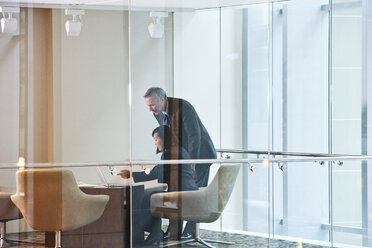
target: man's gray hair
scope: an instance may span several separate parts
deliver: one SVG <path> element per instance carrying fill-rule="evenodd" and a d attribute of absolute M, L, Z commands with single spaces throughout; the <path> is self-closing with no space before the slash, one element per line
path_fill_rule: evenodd
<path fill-rule="evenodd" d="M 162 88 L 158 87 L 152 87 L 148 89 L 145 94 L 144 97 L 145 98 L 153 96 L 157 97 L 158 100 L 162 98 L 162 97 L 165 98 L 167 97 L 166 93 Z"/>

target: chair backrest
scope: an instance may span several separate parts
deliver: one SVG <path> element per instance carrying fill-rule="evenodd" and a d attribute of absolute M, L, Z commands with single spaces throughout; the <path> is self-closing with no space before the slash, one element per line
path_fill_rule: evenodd
<path fill-rule="evenodd" d="M 33 170 L 22 170 L 17 172 L 17 190 L 16 194 L 12 196 L 12 200 L 21 211 L 27 222 L 31 227 L 37 230 L 48 231 L 52 231 L 67 230 L 77 228 L 87 223 L 90 219 L 94 221 L 100 217 L 108 200 L 109 196 L 89 196 L 82 192 L 78 187 L 72 172 L 68 170 L 60 169 L 35 169 Z M 103 200 L 104 204 L 103 209 L 91 213 L 98 217 L 92 216 L 84 219 L 84 212 L 88 212 L 89 203 L 85 202 L 87 198 L 95 198 L 99 200 Z"/>
<path fill-rule="evenodd" d="M 184 220 L 198 222 L 210 223 L 218 219 L 225 207 L 232 193 L 240 168 L 240 164 L 230 164 L 226 165 L 221 165 L 211 183 L 205 188 L 194 191 L 181 191 L 161 193 L 153 194 L 151 197 L 151 210 L 154 215 L 163 218 Z"/>
<path fill-rule="evenodd" d="M 227 165 L 221 165 L 211 183 L 204 189 L 207 200 L 208 207 L 209 211 L 213 213 L 210 220 L 204 220 L 204 222 L 212 222 L 216 220 L 220 215 L 224 209 L 230 197 L 234 187 L 240 168 L 240 164 L 229 164 Z"/>

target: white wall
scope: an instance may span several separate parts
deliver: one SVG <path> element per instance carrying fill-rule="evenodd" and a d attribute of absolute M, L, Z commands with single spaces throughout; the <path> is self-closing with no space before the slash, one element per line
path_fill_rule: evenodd
<path fill-rule="evenodd" d="M 155 153 L 156 149 L 153 139 L 151 135 L 154 128 L 159 125 L 153 115 L 145 104 L 143 96 L 148 88 L 156 86 L 164 89 L 170 97 L 173 95 L 173 53 L 172 49 L 173 45 L 173 17 L 171 13 L 165 20 L 165 30 L 163 38 L 151 38 L 148 31 L 148 26 L 152 21 L 148 11 L 134 11 L 131 15 L 131 64 L 132 102 L 131 109 L 132 113 L 131 117 L 132 131 L 132 159 L 160 159 Z"/>
<path fill-rule="evenodd" d="M 127 12 L 119 11 L 99 11 L 87 10 L 83 18 L 83 27 L 79 37 L 67 37 L 64 28 L 64 23 L 67 19 L 62 10 L 53 10 L 53 26 L 54 98 L 55 158 L 56 162 L 115 161 L 128 159 L 130 143 L 129 135 L 128 64 L 128 22 Z M 98 179 L 94 168 L 87 169 L 74 169 L 77 181 L 96 182 Z"/>
<path fill-rule="evenodd" d="M 19 140 L 20 132 L 25 130 L 20 130 L 19 119 L 20 121 L 20 107 L 25 110 L 26 106 L 20 106 L 20 68 L 23 61 L 20 60 L 22 54 L 20 48 L 20 36 L 16 35 L 4 34 L 0 32 L 0 107 L 0 163 L 14 163 L 18 162 L 19 150 L 20 149 Z M 16 191 L 15 170 L 0 170 L 0 191 L 13 193 Z M 23 220 L 16 220 L 8 223 L 7 228 L 8 233 L 18 232 L 27 229 L 27 226 Z"/>
<path fill-rule="evenodd" d="M 155 86 L 160 86 L 172 95 L 173 76 L 172 71 L 172 14 L 165 21 L 165 36 L 159 40 L 151 38 L 146 27 L 153 20 L 149 16 L 149 12 L 136 11 L 131 14 L 131 105 L 129 105 L 129 70 L 128 18 L 127 12 L 115 11 L 87 11 L 83 19 L 83 27 L 80 37 L 67 37 L 62 24 L 67 18 L 58 10 L 54 10 L 53 14 L 54 21 L 53 34 L 54 54 L 55 118 L 55 153 L 56 161 L 70 162 L 85 161 L 114 161 L 131 159 L 158 159 L 151 134 L 157 123 L 145 104 L 143 96 L 148 87 Z M 87 169 L 74 169 L 77 180 L 92 183 L 96 182 L 98 178 L 94 168 Z"/>
<path fill-rule="evenodd" d="M 0 65 L 0 163 L 13 163 L 18 162 L 19 144 L 19 105 L 20 83 L 20 43 L 19 36 L 14 36 L 0 33 L 0 58 L 1 56 Z M 9 190 L 14 191 L 15 181 L 14 171 L 2 170 L 0 174 L 0 190 Z"/>

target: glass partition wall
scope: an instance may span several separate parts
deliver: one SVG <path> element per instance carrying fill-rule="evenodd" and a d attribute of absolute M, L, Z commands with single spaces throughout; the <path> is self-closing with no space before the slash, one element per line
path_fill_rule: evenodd
<path fill-rule="evenodd" d="M 9 194 L 1 194 L 0 215 L 2 231 L 1 247 L 7 247 L 7 243 L 17 246 L 54 247 L 54 234 L 44 235 L 44 231 L 62 231 L 64 247 L 76 247 L 80 244 L 92 247 L 103 237 L 109 235 L 112 247 L 129 243 L 129 237 L 125 237 L 125 224 L 129 223 L 129 203 L 120 200 L 120 196 L 128 198 L 130 194 L 125 191 L 130 183 L 119 192 L 115 190 L 102 192 L 102 187 L 93 188 L 93 185 L 102 185 L 114 179 L 105 162 L 112 161 L 128 161 L 130 154 L 130 146 L 128 86 L 129 76 L 128 55 L 128 11 L 103 6 L 98 8 L 86 6 L 68 9 L 72 6 L 51 4 L 13 4 L 0 2 L 2 19 L 1 26 L 4 31 L 0 33 L 1 55 L 4 61 L 1 65 L 1 108 L 1 154 L 0 191 Z M 110 195 L 110 202 L 105 205 L 106 212 L 102 215 L 98 202 L 91 202 L 87 206 L 83 195 L 70 195 L 77 190 L 76 184 L 80 185 L 83 191 L 90 194 Z M 24 165 L 31 170 L 35 167 L 58 167 L 54 172 L 58 175 L 47 174 L 51 170 L 43 170 L 49 180 L 43 179 L 41 174 L 27 174 Z M 16 170 L 3 168 L 20 166 L 18 180 L 16 184 Z M 11 193 L 19 196 L 16 206 L 12 204 Z M 58 168 L 73 172 L 73 180 L 68 173 L 58 171 Z M 115 207 L 116 216 L 110 206 L 112 201 L 116 201 Z M 89 224 L 101 216 L 106 220 Z M 2 237 L 7 230 L 9 241 Z M 91 233 L 98 233 L 93 239 Z M 117 218 L 118 222 L 112 222 L 113 218 Z M 22 213 L 15 212 L 19 207 Z M 71 220 L 77 222 L 71 226 Z M 71 229 L 78 229 L 69 234 Z M 16 23 L 15 30 L 11 24 Z M 127 208 L 128 214 L 123 214 Z M 4 222 L 8 228 L 3 228 Z M 33 196 L 34 192 L 41 193 Z M 50 222 L 51 226 L 44 226 Z"/>
<path fill-rule="evenodd" d="M 331 20 L 332 32 L 331 36 L 332 42 L 331 58 L 332 62 L 330 73 L 332 78 L 331 82 L 333 101 L 331 120 L 332 142 L 331 153 L 369 154 L 368 137 L 368 86 L 370 82 L 368 61 L 370 56 L 368 46 L 371 10 L 368 2 L 360 1 L 334 1 Z M 368 189 L 370 178 L 367 167 L 368 161 L 350 161 L 341 166 L 332 165 L 332 236 L 334 243 L 353 245 L 371 246 L 369 226 L 370 209 Z"/>
<path fill-rule="evenodd" d="M 200 5 L 192 8 L 185 4 L 178 6 L 180 10 L 164 7 L 163 12 L 156 9 L 136 10 L 142 2 L 134 0 L 130 17 L 131 27 L 131 45 L 132 133 L 132 160 L 156 159 L 161 160 L 157 166 L 138 165 L 134 173 L 140 181 L 139 172 L 145 174 L 147 168 L 155 170 L 165 169 L 161 174 L 163 182 L 168 180 L 168 193 L 158 192 L 151 196 L 152 203 L 140 208 L 133 200 L 132 233 L 134 244 L 138 245 L 144 240 L 145 244 L 153 241 L 155 231 L 141 222 L 146 214 L 143 209 L 150 208 L 153 214 L 164 217 L 161 222 L 163 234 L 155 234 L 167 245 L 183 242 L 188 233 L 194 237 L 195 229 L 188 220 L 200 221 L 200 238 L 205 239 L 235 242 L 237 246 L 245 246 L 244 236 L 250 231 L 268 237 L 270 209 L 269 163 L 254 164 L 258 171 L 252 173 L 248 164 L 239 162 L 240 171 L 236 179 L 234 188 L 225 207 L 220 206 L 224 200 L 215 192 L 210 191 L 214 186 L 215 180 L 222 180 L 219 169 L 226 165 L 232 168 L 237 163 L 226 159 L 257 158 L 255 154 L 233 154 L 218 152 L 224 149 L 247 149 L 264 151 L 266 159 L 269 148 L 269 109 L 270 79 L 269 46 L 271 5 L 266 3 L 247 4 L 231 7 L 204 7 Z M 191 163 L 192 170 L 196 171 L 196 187 L 207 187 L 198 191 L 188 184 L 187 167 L 190 171 L 190 163 L 170 165 L 165 161 L 170 159 L 203 159 L 212 161 L 206 162 Z M 156 154 L 158 132 L 156 128 L 165 124 L 171 133 L 171 146 Z M 206 191 L 214 200 L 197 201 Z M 152 87 L 161 87 L 166 93 L 167 97 L 160 95 Z M 189 195 L 196 198 L 190 214 Z M 164 206 L 160 207 L 155 204 L 158 198 L 163 199 Z M 208 168 L 209 173 L 203 183 L 200 178 Z M 268 246 L 268 238 L 257 241 Z M 166 147 L 167 133 L 161 139 Z M 172 154 L 173 149 L 184 149 L 176 154 Z M 214 219 L 206 218 L 207 215 L 217 215 Z M 141 231 L 138 225 L 145 225 Z M 151 137 L 154 129 L 156 137 Z M 205 208 L 212 212 L 204 213 Z M 172 174 L 172 170 L 176 170 L 176 175 Z M 159 220 L 152 219 L 152 224 Z M 132 196 L 137 199 L 135 191 Z M 223 161 L 213 161 L 217 158 Z"/>
<path fill-rule="evenodd" d="M 34 220 L 47 221 L 36 214 L 42 209 L 39 196 L 30 193 L 51 190 L 60 200 L 49 200 L 62 207 L 63 216 L 67 216 L 68 202 L 75 202 L 88 213 L 94 213 L 81 200 L 69 201 L 72 189 L 62 190 L 77 183 L 85 194 L 110 195 L 102 198 L 104 211 L 81 225 L 62 230 L 62 247 L 137 247 L 170 245 L 196 236 L 204 240 L 232 242 L 236 244 L 216 244 L 217 247 L 313 246 L 318 247 L 371 247 L 370 226 L 369 120 L 371 4 L 366 0 L 239 1 L 235 3 L 203 1 L 193 2 L 168 1 L 159 5 L 149 1 L 131 0 L 114 2 L 71 5 L 36 3 L 29 5 L 0 2 L 3 21 L 0 37 L 0 80 L 0 180 L 1 204 L 14 202 L 15 218 L 4 217 L 2 211 L 9 208 L 1 205 L 0 222 L 7 224 L 8 240 L 2 239 L 2 244 L 23 241 L 34 247 L 53 246 L 56 238 L 49 227 L 32 224 Z M 38 175 L 36 168 L 55 167 L 71 171 L 75 181 L 68 183 L 69 174 L 48 175 L 56 189 Z M 17 201 L 28 198 L 26 211 Z M 11 16 L 17 20 L 16 29 L 3 23 L 13 23 Z M 36 173 L 22 177 L 29 170 Z M 19 184 L 27 178 L 25 186 Z M 17 212 L 18 206 L 24 218 Z"/>
<path fill-rule="evenodd" d="M 272 36 L 272 56 L 273 74 L 272 78 L 273 92 L 272 101 L 273 129 L 272 134 L 273 150 L 287 152 L 329 153 L 329 140 L 329 100 L 330 96 L 328 83 L 329 47 L 329 12 L 321 8 L 328 5 L 328 1 L 287 1 L 274 4 L 272 14 L 273 21 Z M 273 169 L 273 223 L 274 236 L 289 236 L 300 242 L 300 240 L 313 240 L 316 244 L 330 246 L 329 230 L 321 228 L 322 224 L 329 223 L 330 217 L 329 187 L 330 181 L 330 169 L 325 165 L 321 166 L 313 161 L 307 162 L 281 163 L 283 170 Z"/>

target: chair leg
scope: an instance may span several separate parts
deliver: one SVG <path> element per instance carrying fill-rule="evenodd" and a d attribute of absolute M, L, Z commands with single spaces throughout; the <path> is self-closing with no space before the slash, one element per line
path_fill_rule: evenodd
<path fill-rule="evenodd" d="M 235 244 L 235 242 L 231 242 L 221 241 L 206 239 L 203 239 L 205 242 L 216 243 L 222 244 L 231 245 Z"/>
<path fill-rule="evenodd" d="M 190 243 L 195 242 L 202 244 L 207 247 L 210 248 L 216 248 L 207 242 L 215 243 L 219 243 L 221 244 L 232 245 L 236 243 L 232 242 L 229 242 L 213 240 L 204 239 L 200 238 L 200 223 L 196 223 L 195 226 L 195 238 L 190 239 L 188 240 L 176 242 L 162 246 L 163 247 L 168 247 L 173 246 Z"/>
<path fill-rule="evenodd" d="M 195 242 L 198 242 L 194 239 L 190 239 L 188 240 L 187 240 L 175 242 L 168 244 L 162 246 L 162 248 L 174 246 L 184 244 Z"/>
<path fill-rule="evenodd" d="M 1 236 L 1 240 L 6 240 L 6 221 L 2 221 L 0 222 Z"/>
<path fill-rule="evenodd" d="M 26 241 L 16 240 L 11 240 L 7 238 L 7 233 L 6 222 L 8 222 L 3 220 L 1 221 L 0 222 L 0 234 L 1 232 L 0 241 L 0 248 L 4 247 L 8 247 L 17 246 L 17 247 L 21 244 L 27 244 L 32 245 L 36 243 Z"/>
<path fill-rule="evenodd" d="M 1 221 L 0 224 L 1 233 L 0 240 L 0 247 L 7 247 L 14 246 L 18 244 L 18 242 L 10 240 L 7 239 L 7 235 L 6 224 L 7 221 Z"/>
<path fill-rule="evenodd" d="M 0 222 L 0 226 L 1 224 L 0 229 L 1 233 L 0 240 L 0 247 L 3 247 L 4 245 L 5 242 L 6 244 L 6 223 L 4 222 Z"/>
<path fill-rule="evenodd" d="M 0 240 L 0 247 L 5 247 L 9 246 L 8 241 L 6 235 L 7 231 L 6 230 L 6 221 L 1 221 L 0 224 L 1 233 Z"/>
<path fill-rule="evenodd" d="M 55 234 L 55 248 L 61 248 L 61 231 L 56 231 Z"/>
<path fill-rule="evenodd" d="M 211 248 L 215 248 L 215 247 L 211 245 L 202 239 L 200 238 L 199 237 L 196 241 L 199 243 L 203 244 L 203 245 L 208 247 Z"/>

